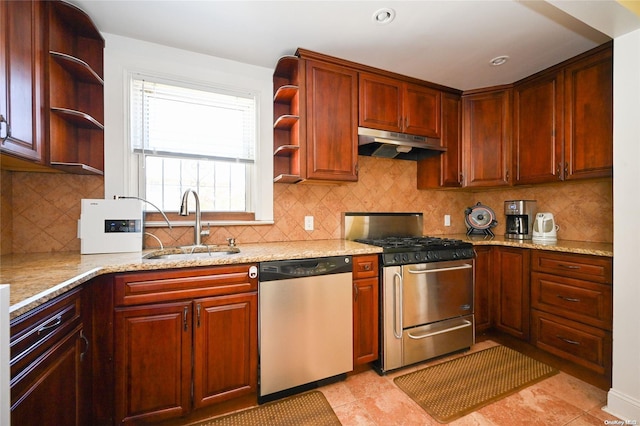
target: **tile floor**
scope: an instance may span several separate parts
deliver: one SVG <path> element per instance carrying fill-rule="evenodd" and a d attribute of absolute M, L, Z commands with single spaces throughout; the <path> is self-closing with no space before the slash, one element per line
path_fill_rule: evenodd
<path fill-rule="evenodd" d="M 604 426 L 606 420 L 618 420 L 600 409 L 606 404 L 606 392 L 565 373 L 561 372 L 555 375 L 503 399 L 480 409 L 451 423 L 458 426 L 471 425 L 509 425 L 516 424 L 572 426 L 597 425 Z M 443 362 L 451 358 L 445 358 L 390 373 L 383 377 L 371 370 L 349 377 L 344 381 L 320 388 L 344 426 L 435 425 L 440 425 L 393 383 L 394 378 L 433 363 Z M 474 345 L 471 351 L 481 350 L 498 344 L 488 340 Z"/>

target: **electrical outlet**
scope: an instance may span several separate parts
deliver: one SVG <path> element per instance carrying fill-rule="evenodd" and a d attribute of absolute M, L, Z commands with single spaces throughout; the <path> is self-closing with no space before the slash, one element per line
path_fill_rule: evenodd
<path fill-rule="evenodd" d="M 444 226 L 448 227 L 451 226 L 451 219 L 450 215 L 446 214 L 448 215 L 444 215 Z"/>
<path fill-rule="evenodd" d="M 304 221 L 304 229 L 307 231 L 313 231 L 314 229 L 314 217 L 312 216 L 305 216 Z"/>

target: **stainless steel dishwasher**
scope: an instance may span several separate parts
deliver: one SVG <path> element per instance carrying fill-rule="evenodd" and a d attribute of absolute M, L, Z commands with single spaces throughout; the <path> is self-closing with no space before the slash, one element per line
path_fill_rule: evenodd
<path fill-rule="evenodd" d="M 260 263 L 259 302 L 259 351 L 260 355 L 259 378 L 259 403 L 266 402 L 316 387 L 322 381 L 339 378 L 353 369 L 352 328 L 352 256 L 335 256 L 322 258 L 266 262 Z"/>

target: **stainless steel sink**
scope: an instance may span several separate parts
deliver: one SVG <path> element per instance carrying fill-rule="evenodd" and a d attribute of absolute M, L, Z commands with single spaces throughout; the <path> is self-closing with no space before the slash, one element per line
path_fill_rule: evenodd
<path fill-rule="evenodd" d="M 240 249 L 235 246 L 188 246 L 186 247 L 171 248 L 158 250 L 148 253 L 143 256 L 143 260 L 182 260 L 205 259 L 227 256 L 231 254 L 239 253 Z"/>

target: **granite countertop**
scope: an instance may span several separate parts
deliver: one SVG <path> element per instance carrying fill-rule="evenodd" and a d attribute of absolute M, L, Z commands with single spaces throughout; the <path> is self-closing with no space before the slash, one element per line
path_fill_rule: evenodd
<path fill-rule="evenodd" d="M 77 252 L 64 252 L 4 255 L 0 257 L 0 283 L 10 284 L 10 318 L 12 319 L 78 286 L 96 276 L 111 273 L 187 267 L 252 263 L 276 260 L 297 259 L 343 255 L 375 254 L 382 252 L 381 248 L 345 240 L 319 240 L 315 241 L 302 241 L 237 245 L 241 252 L 222 256 L 184 260 L 148 260 L 141 257 L 148 252 L 82 255 Z"/>
<path fill-rule="evenodd" d="M 78 286 L 96 276 L 111 273 L 189 267 L 263 262 L 275 260 L 298 259 L 339 255 L 356 255 L 382 253 L 382 248 L 344 240 L 313 240 L 303 241 L 250 244 L 239 244 L 240 253 L 221 256 L 183 260 L 147 260 L 142 257 L 146 252 L 107 254 L 82 255 L 77 252 L 64 252 L 4 255 L 0 257 L 0 284 L 10 284 L 10 319 L 14 318 L 69 290 Z M 494 245 L 613 257 L 613 245 L 609 243 L 595 243 L 559 240 L 553 244 L 539 244 L 528 240 L 522 241 L 510 240 L 497 236 L 492 238 L 462 235 L 446 235 L 442 237 L 471 241 L 475 245 Z"/>
<path fill-rule="evenodd" d="M 480 235 L 474 235 L 468 236 L 464 234 L 448 235 L 447 238 L 454 238 L 469 241 L 476 245 L 493 245 L 553 251 L 569 253 L 613 257 L 613 243 L 607 243 L 587 242 L 564 240 L 558 240 L 555 242 L 535 242 L 531 240 L 520 240 L 508 239 L 503 236 L 487 237 Z"/>

